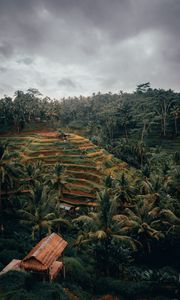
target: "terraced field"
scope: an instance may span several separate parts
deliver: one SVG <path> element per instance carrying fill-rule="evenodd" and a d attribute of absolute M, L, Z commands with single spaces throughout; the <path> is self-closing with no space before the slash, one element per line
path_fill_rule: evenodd
<path fill-rule="evenodd" d="M 17 151 L 20 155 L 22 163 L 34 162 L 39 160 L 43 161 L 46 166 L 51 166 L 58 162 L 65 166 L 67 177 L 67 185 L 63 192 L 64 196 L 64 202 L 74 205 L 95 205 L 96 193 L 99 190 L 103 188 L 104 180 L 105 176 L 109 174 L 115 175 L 120 170 L 126 166 L 126 163 L 114 162 L 114 158 L 104 150 L 100 149 L 87 139 L 81 136 L 73 134 L 69 134 L 66 140 L 59 139 L 57 132 L 37 132 L 35 133 L 14 136 L 0 137 L 0 142 L 7 142 L 10 151 Z"/>

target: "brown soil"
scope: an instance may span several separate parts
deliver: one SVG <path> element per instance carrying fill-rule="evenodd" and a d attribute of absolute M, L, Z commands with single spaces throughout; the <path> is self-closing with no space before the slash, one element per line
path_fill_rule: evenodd
<path fill-rule="evenodd" d="M 80 205 L 93 206 L 97 206 L 97 204 L 93 202 L 87 202 L 74 199 L 70 198 L 64 198 L 62 202 L 68 203 L 76 205 Z"/>
<path fill-rule="evenodd" d="M 4 192 L 4 191 L 0 194 L 3 195 L 11 195 L 19 193 L 28 193 L 31 191 L 27 189 L 28 190 L 22 190 L 12 191 Z"/>
<path fill-rule="evenodd" d="M 76 158 L 80 158 L 81 155 L 79 154 L 67 154 L 62 151 L 59 151 L 58 149 L 56 150 L 51 150 L 53 151 L 49 150 L 49 151 L 44 150 L 44 151 L 42 150 L 34 152 L 25 153 L 25 155 L 32 156 L 30 157 L 35 157 L 40 155 L 49 156 L 60 156 L 65 157 L 63 156 L 71 158 L 72 157 Z"/>
<path fill-rule="evenodd" d="M 79 170 L 75 169 L 77 170 L 72 170 L 72 172 L 79 172 L 79 174 L 87 174 L 88 177 L 88 175 L 91 176 L 91 175 L 101 177 L 101 174 L 99 170 L 95 169 L 88 169 L 84 168 L 83 170 L 83 166 L 79 169 L 81 170 Z M 71 172 L 70 168 L 67 170 Z"/>
<path fill-rule="evenodd" d="M 57 138 L 59 136 L 57 132 L 53 131 L 36 130 L 35 130 L 28 132 L 24 132 L 19 135 L 25 135 L 38 134 L 45 137 L 55 137 Z"/>
<path fill-rule="evenodd" d="M 97 166 L 93 163 L 86 162 L 84 159 L 83 164 L 80 164 L 74 163 L 75 164 L 71 163 L 63 163 L 65 167 L 66 165 L 70 167 L 70 166 L 74 167 L 78 166 L 76 167 L 83 167 L 81 168 L 86 167 L 88 166 L 93 167 L 92 170 L 94 168 Z M 90 167 L 89 171 L 91 169 Z"/>
<path fill-rule="evenodd" d="M 82 147 L 81 145 L 79 148 L 81 150 L 86 150 L 95 148 L 95 145 L 91 143 L 84 143 Z"/>
<path fill-rule="evenodd" d="M 97 162 L 101 162 L 105 160 L 105 158 L 102 154 L 102 156 L 98 156 L 95 160 Z"/>
<path fill-rule="evenodd" d="M 47 142 L 48 143 L 52 141 L 54 142 L 55 141 L 60 141 L 56 138 L 53 137 L 51 138 L 47 139 L 49 138 L 45 138 L 38 140 L 40 139 L 36 140 L 35 140 L 31 143 L 35 145 L 41 143 L 42 146 L 44 142 L 44 146 Z"/>
<path fill-rule="evenodd" d="M 73 160 L 67 159 L 62 159 L 63 157 L 63 156 L 58 159 L 62 158 L 61 159 L 64 165 L 66 164 L 69 165 L 73 165 L 71 166 L 75 165 L 79 166 L 78 165 L 80 166 L 83 165 L 84 166 L 88 166 L 89 165 L 89 161 L 88 161 L 84 159 L 82 159 L 82 164 L 77 164 L 77 162 L 74 162 L 73 164 Z"/>
<path fill-rule="evenodd" d="M 74 179 L 72 183 L 74 183 L 78 182 L 83 185 L 83 184 L 86 185 L 92 186 L 94 182 L 90 180 L 82 178 L 74 178 L 75 180 Z M 103 187 L 103 185 L 99 185 L 101 186 L 102 189 Z"/>
<path fill-rule="evenodd" d="M 86 186 L 88 185 L 84 183 L 84 185 L 82 181 L 82 183 L 77 183 L 79 182 L 75 183 L 68 183 L 68 185 L 71 189 L 71 187 L 74 188 L 72 187 L 76 188 L 76 186 L 84 188 L 86 187 L 90 190 L 91 187 L 90 186 Z"/>
<path fill-rule="evenodd" d="M 41 135 L 41 136 L 48 137 L 55 137 L 56 138 L 60 135 L 56 132 L 44 132 L 38 131 L 40 132 L 35 132 L 37 133 Z"/>
<path fill-rule="evenodd" d="M 103 151 L 104 150 L 100 150 L 95 152 L 89 153 L 85 156 L 90 157 L 94 157 L 99 156 L 104 154 Z"/>
<path fill-rule="evenodd" d="M 71 171 L 67 171 L 67 173 L 71 174 L 77 178 L 77 179 L 81 178 L 79 179 L 86 179 L 92 181 L 94 181 L 96 183 L 100 183 L 102 179 L 101 177 L 94 174 L 90 174 L 86 172 L 79 172 Z"/>
<path fill-rule="evenodd" d="M 78 195 L 87 197 L 88 198 L 95 198 L 95 195 L 82 191 L 76 190 L 71 191 L 67 190 L 63 190 L 64 195 L 65 194 L 72 195 L 77 195 L 78 197 Z"/>

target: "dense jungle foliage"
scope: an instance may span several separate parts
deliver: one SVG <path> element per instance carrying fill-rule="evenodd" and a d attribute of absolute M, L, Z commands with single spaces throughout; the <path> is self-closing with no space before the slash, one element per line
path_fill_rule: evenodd
<path fill-rule="evenodd" d="M 33 274 L 13 271 L 0 276 L 0 299 L 28 299 L 82 299 L 131 299 L 179 299 L 179 284 L 180 222 L 180 94 L 170 90 L 152 89 L 148 83 L 138 85 L 134 93 L 126 93 L 121 91 L 117 94 L 108 93 L 104 94 L 98 93 L 88 97 L 70 98 L 59 101 L 44 97 L 35 89 L 30 89 L 26 92 L 17 91 L 13 99 L 7 96 L 0 100 L 0 271 L 14 258 L 22 259 L 40 239 L 51 232 L 60 233 L 69 244 L 65 252 L 64 259 L 66 270 L 65 278 L 60 274 L 54 283 L 43 282 L 36 279 Z M 41 143 L 42 137 L 37 138 L 36 134 L 42 131 L 57 132 L 69 132 L 83 136 L 80 148 L 73 148 L 73 140 L 48 142 L 45 149 Z M 73 199 L 78 199 L 73 194 L 73 184 L 83 189 L 80 196 L 82 200 L 91 196 L 92 189 L 96 198 L 90 197 L 96 206 L 78 204 L 73 212 L 64 210 L 61 205 L 70 193 Z M 92 153 L 92 144 L 98 156 L 101 148 L 106 149 L 107 153 L 113 154 L 112 159 L 103 156 L 99 159 L 101 166 L 98 171 L 96 157 Z M 50 146 L 57 152 L 57 147 L 63 147 L 63 158 L 49 152 Z M 120 166 L 118 173 L 104 172 L 114 168 L 114 163 Z M 87 174 L 82 179 L 78 172 L 81 166 Z M 42 150 L 47 152 L 50 162 L 43 159 Z M 26 144 L 20 139 L 32 137 Z M 90 140 L 91 144 L 83 145 L 85 138 Z M 69 171 L 68 164 L 78 169 Z M 70 192 L 67 187 L 67 181 L 71 185 Z M 83 186 L 84 181 L 90 186 Z"/>

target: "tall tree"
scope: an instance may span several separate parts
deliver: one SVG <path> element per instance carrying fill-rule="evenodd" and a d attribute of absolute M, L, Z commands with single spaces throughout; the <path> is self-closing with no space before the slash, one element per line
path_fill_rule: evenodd
<path fill-rule="evenodd" d="M 13 188 L 15 182 L 18 177 L 22 172 L 22 166 L 16 161 L 13 160 L 15 159 L 13 158 L 18 157 L 18 153 L 10 153 L 8 150 L 8 146 L 6 145 L 2 146 L 1 144 L 0 147 L 0 218 L 1 222 L 3 222 L 3 213 L 2 196 L 2 192 L 3 186 L 5 189 L 6 195 L 8 191 L 8 188 Z M 1 223 L 2 226 L 3 223 Z"/>
<path fill-rule="evenodd" d="M 46 176 L 46 183 L 49 183 L 52 187 L 53 188 L 57 190 L 58 194 L 57 204 L 59 208 L 60 203 L 64 200 L 63 199 L 64 195 L 63 194 L 63 190 L 65 187 L 67 183 L 66 178 L 67 180 L 66 172 L 65 174 L 65 169 L 63 165 L 59 163 L 58 162 L 55 166 L 52 174 Z"/>
<path fill-rule="evenodd" d="M 98 209 L 96 213 L 90 213 L 87 215 L 83 215 L 73 220 L 74 224 L 83 224 L 81 232 L 78 236 L 76 243 L 76 245 L 82 245 L 87 244 L 94 245 L 94 249 L 93 249 L 95 256 L 96 261 L 100 263 L 100 266 L 104 271 L 107 275 L 109 272 L 109 260 L 112 255 L 112 249 L 113 242 L 117 242 L 119 246 L 120 245 L 126 245 L 136 251 L 136 241 L 131 238 L 125 234 L 122 229 L 120 224 L 113 220 L 113 215 L 111 207 L 111 202 L 110 197 L 106 189 L 97 195 Z M 100 259 L 99 250 L 101 254 L 101 258 Z"/>
<path fill-rule="evenodd" d="M 175 102 L 175 96 L 173 91 L 171 90 L 166 91 L 162 89 L 158 89 L 160 90 L 155 90 L 154 95 L 155 96 L 154 99 L 155 110 L 161 121 L 161 123 L 162 133 L 164 137 L 167 135 L 167 129 L 168 121 L 170 116 L 170 112 L 172 107 Z"/>

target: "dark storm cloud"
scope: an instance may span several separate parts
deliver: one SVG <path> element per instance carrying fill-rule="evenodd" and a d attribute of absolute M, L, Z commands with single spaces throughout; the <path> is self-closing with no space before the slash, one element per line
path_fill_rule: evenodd
<path fill-rule="evenodd" d="M 174 0 L 70 0 L 0 0 L 0 51 L 1 73 L 0 77 L 1 91 L 7 88 L 7 82 L 11 82 L 11 89 L 26 88 L 33 86 L 38 88 L 37 83 L 44 88 L 42 92 L 48 93 L 52 96 L 63 96 L 69 93 L 89 94 L 93 91 L 102 90 L 101 91 L 126 89 L 133 90 L 138 82 L 151 81 L 153 86 L 179 90 L 180 58 L 180 35 L 179 31 L 180 25 L 180 0 Z M 58 88 L 61 87 L 61 93 Z"/>

